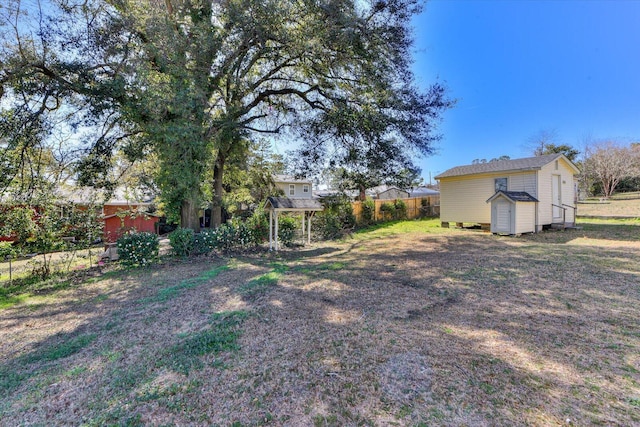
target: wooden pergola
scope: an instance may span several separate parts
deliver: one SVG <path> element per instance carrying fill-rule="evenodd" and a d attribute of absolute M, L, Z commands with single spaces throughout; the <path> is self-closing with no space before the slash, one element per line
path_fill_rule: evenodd
<path fill-rule="evenodd" d="M 322 204 L 317 199 L 293 199 L 285 197 L 269 197 L 265 203 L 265 210 L 269 210 L 269 249 L 278 251 L 278 217 L 280 212 L 303 212 L 302 223 L 302 235 L 305 236 L 305 219 L 307 219 L 307 225 L 306 229 L 307 235 L 307 243 L 310 243 L 311 235 L 311 218 L 315 212 L 324 210 Z M 275 231 L 274 228 L 274 218 L 275 220 Z"/>

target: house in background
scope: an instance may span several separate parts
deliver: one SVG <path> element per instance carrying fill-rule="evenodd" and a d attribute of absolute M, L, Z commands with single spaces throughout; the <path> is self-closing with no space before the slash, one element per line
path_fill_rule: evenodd
<path fill-rule="evenodd" d="M 409 198 L 409 191 L 404 190 L 392 185 L 381 185 L 379 186 L 373 187 L 366 190 L 366 194 L 374 199 L 392 200 L 399 199 Z"/>
<path fill-rule="evenodd" d="M 302 199 L 312 198 L 312 181 L 304 179 L 296 179 L 295 176 L 278 174 L 280 175 L 274 175 L 273 180 L 277 188 L 283 191 L 285 197 L 289 198 Z"/>
<path fill-rule="evenodd" d="M 125 231 L 134 229 L 140 232 L 158 233 L 157 226 L 161 216 L 155 211 L 154 196 L 138 190 L 129 190 L 122 187 L 116 189 L 109 201 L 103 202 L 105 195 L 105 191 L 84 187 L 83 188 L 68 186 L 58 189 L 58 197 L 62 200 L 72 203 L 75 207 L 81 209 L 90 206 L 102 206 L 102 218 L 104 222 L 103 238 L 104 242 L 115 242 Z"/>
<path fill-rule="evenodd" d="M 134 229 L 138 232 L 158 233 L 157 227 L 160 217 L 155 211 L 152 200 L 132 201 L 119 198 L 114 198 L 103 204 L 104 232 L 104 240 L 108 242 L 112 242 L 122 235 L 123 232 Z"/>
<path fill-rule="evenodd" d="M 273 178 L 275 185 L 284 192 L 284 197 L 269 197 L 265 203 L 264 207 L 265 211 L 269 212 L 269 249 L 279 250 L 279 215 L 282 213 L 287 213 L 291 215 L 300 215 L 302 236 L 306 243 L 311 243 L 311 234 L 312 218 L 315 212 L 323 211 L 324 207 L 318 199 L 313 197 L 312 188 L 312 181 L 304 179 L 298 179 L 289 175 L 275 175 Z M 306 239 L 305 236 L 305 226 L 306 228 Z"/>
<path fill-rule="evenodd" d="M 440 194 L 441 193 L 437 190 L 423 186 L 421 187 L 415 187 L 410 189 L 409 192 L 409 198 L 424 198 L 428 197 L 439 196 Z"/>
<path fill-rule="evenodd" d="M 516 234 L 541 231 L 543 227 L 555 225 L 566 227 L 574 225 L 576 216 L 576 190 L 575 177 L 579 172 L 576 166 L 561 153 L 542 156 L 485 163 L 454 167 L 435 177 L 440 183 L 440 217 L 444 227 L 453 222 L 459 225 L 466 223 L 481 224 L 495 233 Z"/>

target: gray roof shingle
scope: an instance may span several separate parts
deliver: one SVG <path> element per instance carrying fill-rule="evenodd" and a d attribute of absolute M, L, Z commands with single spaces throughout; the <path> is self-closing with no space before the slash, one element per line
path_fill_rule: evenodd
<path fill-rule="evenodd" d="M 454 167 L 436 176 L 435 179 L 459 176 L 509 171 L 536 170 L 540 169 L 545 165 L 563 156 L 561 153 L 517 159 L 498 161 L 461 166 Z"/>
<path fill-rule="evenodd" d="M 488 202 L 494 199 L 501 194 L 510 200 L 514 202 L 540 202 L 538 200 L 527 192 L 519 191 L 503 191 L 501 190 L 497 192 L 490 198 L 486 201 Z"/>
<path fill-rule="evenodd" d="M 265 204 L 265 208 L 269 209 L 268 205 L 277 210 L 299 210 L 316 211 L 320 211 L 324 209 L 322 204 L 316 199 L 295 199 L 284 197 L 269 197 Z"/>

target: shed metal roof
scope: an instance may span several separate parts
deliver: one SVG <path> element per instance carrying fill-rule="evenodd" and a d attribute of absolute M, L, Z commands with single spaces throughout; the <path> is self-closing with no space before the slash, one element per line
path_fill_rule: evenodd
<path fill-rule="evenodd" d="M 316 199 L 295 199 L 284 197 L 269 197 L 265 203 L 265 209 L 269 210 L 294 211 L 322 211 L 324 208 L 322 204 Z"/>
<path fill-rule="evenodd" d="M 455 167 L 448 170 L 436 176 L 435 179 L 478 174 L 514 171 L 538 170 L 547 164 L 559 158 L 564 158 L 577 173 L 577 169 L 561 152 L 556 154 L 509 160 L 496 161 Z"/>
<path fill-rule="evenodd" d="M 505 191 L 499 190 L 491 197 L 487 200 L 487 204 L 498 197 L 502 196 L 513 202 L 540 202 L 534 197 L 526 192 L 509 191 Z"/>

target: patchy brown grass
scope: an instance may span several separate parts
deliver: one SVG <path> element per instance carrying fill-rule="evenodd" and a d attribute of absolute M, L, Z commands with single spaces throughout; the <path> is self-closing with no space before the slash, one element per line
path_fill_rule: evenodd
<path fill-rule="evenodd" d="M 613 218 L 617 217 L 640 218 L 640 193 L 622 193 L 608 200 L 590 199 L 578 204 L 578 216 Z"/>
<path fill-rule="evenodd" d="M 638 225 L 617 225 L 615 231 L 597 224 L 578 230 L 510 238 L 469 231 L 437 229 L 435 220 L 391 224 L 347 239 L 296 251 L 174 263 L 117 274 L 55 293 L 43 301 L 29 299 L 0 313 L 0 394 L 0 424 L 259 425 L 587 425 L 631 425 L 640 423 L 640 242 Z"/>

